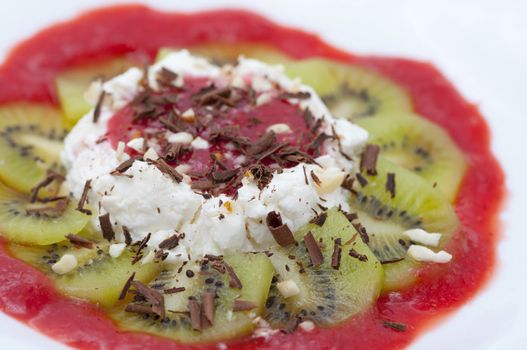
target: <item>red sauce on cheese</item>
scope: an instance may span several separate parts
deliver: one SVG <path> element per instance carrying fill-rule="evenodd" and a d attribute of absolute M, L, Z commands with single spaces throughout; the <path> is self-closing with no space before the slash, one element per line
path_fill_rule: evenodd
<path fill-rule="evenodd" d="M 281 91 L 276 90 L 268 103 L 258 105 L 256 101 L 258 94 L 245 88 L 232 90 L 233 103 L 227 108 L 212 108 L 213 104 L 201 105 L 195 102 L 197 94 L 215 86 L 215 82 L 207 79 L 186 77 L 184 87 L 166 89 L 156 93 L 150 92 L 146 94 L 163 101 L 158 112 L 137 115 L 138 108 L 143 110 L 144 102 L 138 107 L 133 102 L 120 110 L 109 120 L 107 137 L 114 149 L 122 142 L 126 143 L 133 138 L 142 137 L 149 140 L 153 139 L 160 146 L 158 151 L 164 157 L 171 144 L 166 133 L 167 129 L 163 123 L 172 118 L 171 124 L 176 126 L 171 133 L 187 132 L 206 141 L 209 147 L 197 149 L 187 145 L 182 155 L 168 162 L 173 166 L 184 164 L 190 167 L 188 173 L 208 173 L 215 163 L 210 156 L 214 153 L 229 170 L 238 167 L 246 160 L 238 158 L 244 154 L 229 140 L 215 137 L 215 133 L 225 128 L 234 127 L 240 132 L 238 136 L 246 138 L 252 145 L 267 132 L 268 128 L 277 123 L 286 123 L 293 131 L 276 134 L 277 144 L 295 146 L 309 154 L 313 153 L 308 148 L 313 139 L 304 120 L 304 113 L 296 101 L 286 98 Z M 180 115 L 191 109 L 195 115 L 186 121 Z M 279 164 L 266 156 L 261 162 L 270 166 Z M 282 163 L 280 168 L 286 168 L 297 164 L 292 162 Z M 127 147 L 126 152 L 133 156 L 136 152 Z M 231 187 L 228 192 L 233 192 Z"/>
<path fill-rule="evenodd" d="M 496 222 L 504 192 L 504 174 L 490 150 L 488 127 L 476 106 L 466 101 L 436 68 L 429 64 L 403 59 L 356 56 L 331 47 L 316 36 L 277 25 L 256 15 L 240 11 L 218 11 L 195 14 L 178 14 L 162 13 L 139 6 L 128 6 L 104 9 L 86 14 L 72 21 L 51 27 L 17 46 L 0 69 L 0 102 L 28 100 L 58 103 L 53 86 L 53 78 L 63 67 L 86 60 L 134 52 L 146 54 L 152 58 L 160 46 L 182 46 L 210 41 L 248 41 L 268 43 L 294 57 L 323 56 L 368 67 L 389 77 L 407 89 L 411 95 L 416 111 L 445 128 L 465 153 L 469 166 L 455 207 L 465 227 L 449 249 L 455 259 L 447 266 L 433 266 L 420 272 L 420 283 L 408 290 L 382 296 L 370 311 L 336 328 L 315 330 L 309 333 L 298 331 L 291 335 L 279 334 L 266 341 L 262 339 L 246 339 L 232 344 L 232 349 L 327 349 L 331 348 L 380 349 L 403 348 L 433 322 L 453 311 L 474 296 L 491 274 L 495 262 Z M 93 304 L 60 296 L 46 276 L 11 256 L 1 247 L 0 252 L 0 309 L 45 334 L 68 345 L 81 348 L 140 349 L 149 348 L 178 349 L 194 349 L 199 347 L 179 345 L 169 340 L 145 334 L 122 332 Z M 407 332 L 399 332 L 383 326 L 382 319 L 408 324 Z M 446 272 L 438 276 L 429 272 L 439 268 Z"/>

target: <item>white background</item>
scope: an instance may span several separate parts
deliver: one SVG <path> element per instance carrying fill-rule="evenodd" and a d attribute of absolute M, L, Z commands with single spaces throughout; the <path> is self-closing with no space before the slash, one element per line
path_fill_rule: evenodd
<path fill-rule="evenodd" d="M 281 23 L 315 32 L 331 43 L 358 53 L 406 56 L 431 61 L 443 71 L 468 99 L 478 104 L 490 125 L 493 136 L 492 147 L 505 169 L 509 194 L 502 217 L 503 237 L 499 245 L 498 269 L 488 286 L 470 303 L 418 339 L 410 349 L 527 349 L 527 279 L 525 274 L 523 245 L 527 245 L 527 233 L 522 227 L 527 211 L 527 180 L 523 181 L 527 173 L 527 120 L 527 113 L 523 104 L 527 102 L 527 7 L 527 1 L 521 0 L 428 1 L 420 0 L 377 1 L 371 0 L 298 0 L 225 1 L 203 0 L 137 1 L 165 9 L 190 11 L 208 8 L 237 7 L 255 10 Z M 124 1 L 84 0 L 0 0 L 0 60 L 4 57 L 10 47 L 39 29 L 58 21 L 67 19 L 89 8 L 112 3 L 126 3 Z M 19 349 L 57 349 L 61 346 L 0 314 L 0 345 L 4 348 Z"/>

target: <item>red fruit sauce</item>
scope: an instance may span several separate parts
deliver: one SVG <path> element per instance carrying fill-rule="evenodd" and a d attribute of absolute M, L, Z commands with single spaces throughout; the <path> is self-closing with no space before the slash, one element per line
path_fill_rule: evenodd
<path fill-rule="evenodd" d="M 411 96 L 416 111 L 445 128 L 463 151 L 469 166 L 455 207 L 465 227 L 448 249 L 455 256 L 448 266 L 429 266 L 420 273 L 420 283 L 408 290 L 382 296 L 371 310 L 338 327 L 307 332 L 299 331 L 289 335 L 279 334 L 267 341 L 262 339 L 248 339 L 229 344 L 232 349 L 375 349 L 395 349 L 404 347 L 435 321 L 455 310 L 475 295 L 491 274 L 495 259 L 497 216 L 504 193 L 504 174 L 489 148 L 489 130 L 477 107 L 465 100 L 436 68 L 429 64 L 403 59 L 358 56 L 333 48 L 314 35 L 277 25 L 259 16 L 241 11 L 218 11 L 189 14 L 160 13 L 141 6 L 126 6 L 98 10 L 45 30 L 17 46 L 0 69 L 0 103 L 27 100 L 58 104 L 52 80 L 64 67 L 83 61 L 139 51 L 152 59 L 160 46 L 183 46 L 211 41 L 249 41 L 269 44 L 296 58 L 322 56 L 367 67 L 389 77 L 407 89 Z M 123 332 L 95 305 L 63 296 L 56 291 L 48 278 L 33 268 L 13 258 L 0 246 L 0 309 L 54 339 L 77 348 L 132 349 L 158 348 L 175 349 L 216 348 L 216 345 L 202 346 L 179 345 L 172 341 L 147 334 Z M 383 326 L 382 319 L 409 325 L 404 333 Z M 440 268 L 446 271 L 438 276 L 430 271 Z"/>

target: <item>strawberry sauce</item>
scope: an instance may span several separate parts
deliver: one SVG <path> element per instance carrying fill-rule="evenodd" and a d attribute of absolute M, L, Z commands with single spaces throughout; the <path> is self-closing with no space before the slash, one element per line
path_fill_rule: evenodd
<path fill-rule="evenodd" d="M 464 152 L 469 166 L 455 207 L 465 227 L 448 248 L 455 258 L 446 266 L 432 266 L 421 271 L 419 284 L 406 291 L 391 293 L 380 298 L 374 308 L 338 327 L 307 332 L 299 331 L 289 335 L 279 334 L 269 339 L 248 339 L 229 344 L 231 349 L 344 349 L 402 349 L 436 320 L 454 311 L 475 295 L 485 283 L 493 270 L 497 235 L 497 216 L 504 193 L 504 174 L 489 148 L 489 129 L 477 108 L 463 98 L 438 70 L 429 64 L 403 59 L 355 56 L 332 47 L 313 35 L 277 25 L 257 15 L 240 11 L 218 11 L 189 14 L 162 13 L 140 6 L 108 8 L 88 13 L 69 22 L 59 24 L 43 31 L 17 46 L 0 69 L 0 103 L 27 100 L 58 104 L 52 80 L 54 76 L 67 66 L 87 60 L 125 54 L 137 54 L 152 59 L 161 46 L 182 46 L 212 41 L 249 41 L 269 44 L 296 58 L 322 56 L 367 67 L 386 75 L 407 89 L 411 96 L 416 111 L 445 128 Z M 123 332 L 96 305 L 62 296 L 56 291 L 48 277 L 10 256 L 0 243 L 0 310 L 55 339 L 74 347 L 95 349 L 139 349 L 152 348 L 175 349 L 217 348 L 216 345 L 202 346 L 188 346 L 147 334 Z M 383 326 L 385 320 L 407 324 L 407 330 L 403 332 Z M 437 269 L 444 269 L 442 274 L 435 273 Z"/>

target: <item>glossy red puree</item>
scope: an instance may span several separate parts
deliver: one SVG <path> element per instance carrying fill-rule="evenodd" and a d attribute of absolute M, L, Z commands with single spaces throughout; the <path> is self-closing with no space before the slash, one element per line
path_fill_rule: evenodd
<path fill-rule="evenodd" d="M 388 76 L 410 91 L 416 111 L 443 126 L 463 150 L 470 166 L 455 206 L 465 228 L 449 249 L 455 259 L 446 267 L 431 266 L 449 270 L 436 279 L 426 270 L 422 271 L 420 284 L 405 292 L 392 293 L 381 298 L 373 309 L 364 315 L 336 328 L 315 330 L 309 333 L 299 331 L 291 335 L 277 335 L 269 340 L 247 340 L 232 345 L 232 349 L 318 349 L 335 348 L 378 349 L 401 348 L 408 344 L 433 321 L 453 311 L 473 296 L 484 283 L 492 271 L 494 265 L 497 215 L 503 195 L 503 172 L 489 150 L 489 132 L 486 124 L 475 106 L 465 101 L 447 80 L 431 65 L 404 59 L 355 56 L 338 50 L 324 43 L 316 36 L 276 25 L 256 15 L 237 11 L 219 11 L 188 15 L 160 13 L 138 6 L 105 9 L 90 13 L 72 21 L 47 29 L 17 47 L 0 70 L 0 101 L 31 100 L 57 103 L 52 81 L 57 71 L 70 64 L 91 58 L 141 51 L 152 57 L 160 46 L 173 45 L 183 46 L 206 41 L 256 41 L 269 43 L 295 57 L 323 56 L 368 67 Z M 144 334 L 120 332 L 104 313 L 91 304 L 60 296 L 45 276 L 22 262 L 14 259 L 3 250 L 0 254 L 0 309 L 61 342 L 80 348 L 187 349 L 198 347 L 178 345 L 168 340 Z M 408 324 L 406 333 L 383 327 L 381 320 L 385 319 Z"/>

